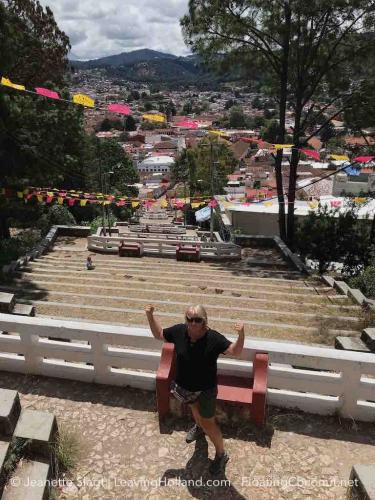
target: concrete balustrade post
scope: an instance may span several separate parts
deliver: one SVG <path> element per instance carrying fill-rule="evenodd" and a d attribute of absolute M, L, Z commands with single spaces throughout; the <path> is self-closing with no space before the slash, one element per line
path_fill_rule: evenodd
<path fill-rule="evenodd" d="M 106 349 L 101 338 L 98 334 L 97 336 L 91 338 L 89 342 L 91 346 L 92 352 L 92 362 L 94 366 L 94 382 L 101 383 L 109 383 L 110 375 L 110 369 L 107 364 L 106 353 Z"/>
<path fill-rule="evenodd" d="M 359 409 L 357 403 L 358 395 L 360 387 L 360 382 L 362 371 L 361 367 L 359 363 L 345 363 L 342 372 L 342 393 L 340 397 L 341 404 L 340 413 L 344 418 L 352 418 L 356 420 Z"/>
<path fill-rule="evenodd" d="M 43 358 L 38 353 L 39 335 L 26 332 L 21 332 L 20 335 L 21 340 L 21 344 L 24 350 L 25 364 L 25 372 L 31 374 L 36 374 L 40 373 L 42 366 Z"/>

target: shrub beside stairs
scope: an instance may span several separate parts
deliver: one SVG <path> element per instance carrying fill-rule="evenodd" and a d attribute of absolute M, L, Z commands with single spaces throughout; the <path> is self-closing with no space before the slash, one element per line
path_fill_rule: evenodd
<path fill-rule="evenodd" d="M 55 444 L 58 433 L 56 420 L 54 415 L 50 413 L 21 408 L 18 391 L 6 389 L 0 389 L 0 493 L 2 500 L 47 500 L 50 494 L 49 481 L 53 476 L 53 467 L 50 465 L 55 463 Z"/>

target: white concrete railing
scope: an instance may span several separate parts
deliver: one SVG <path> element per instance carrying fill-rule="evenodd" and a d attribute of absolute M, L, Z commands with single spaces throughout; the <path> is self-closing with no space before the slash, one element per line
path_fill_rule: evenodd
<path fill-rule="evenodd" d="M 157 237 L 153 238 L 143 238 L 136 234 L 130 234 L 122 237 L 109 237 L 93 235 L 88 237 L 88 250 L 109 253 L 118 253 L 118 247 L 122 241 L 134 243 L 142 242 L 144 246 L 144 255 L 155 255 L 174 256 L 176 251 L 176 246 L 181 243 L 181 239 L 169 239 L 166 241 Z M 241 247 L 231 243 L 219 242 L 198 242 L 201 249 L 201 257 L 213 259 L 241 259 Z M 190 240 L 184 240 L 184 244 L 196 246 L 198 241 Z"/>
<path fill-rule="evenodd" d="M 168 218 L 168 214 L 163 212 L 147 212 L 142 215 L 143 219 L 144 218 L 152 220 L 167 220 Z"/>
<path fill-rule="evenodd" d="M 150 390 L 155 390 L 155 373 L 159 364 L 161 343 L 153 338 L 147 329 L 19 316 L 0 314 L 0 329 L 11 334 L 0 334 L 0 370 L 40 375 L 113 385 L 128 386 Z M 322 414 L 332 414 L 337 411 L 341 416 L 366 421 L 375 421 L 375 358 L 373 354 L 352 352 L 288 343 L 246 339 L 241 360 L 220 357 L 218 364 L 219 372 L 236 375 L 250 373 L 255 351 L 267 352 L 270 358 L 268 400 L 271 405 L 289 408 L 298 408 L 307 412 Z M 48 337 L 71 339 L 71 342 L 48 340 Z"/>

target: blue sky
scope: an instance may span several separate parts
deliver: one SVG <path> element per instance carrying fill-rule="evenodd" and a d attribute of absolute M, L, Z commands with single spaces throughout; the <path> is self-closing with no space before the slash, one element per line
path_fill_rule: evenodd
<path fill-rule="evenodd" d="M 43 6 L 49 5 L 59 26 L 70 38 L 72 49 L 70 57 L 77 59 L 93 59 L 109 55 L 145 48 L 152 49 L 177 55 L 187 55 L 189 52 L 183 41 L 178 19 L 187 12 L 188 0 L 107 0 L 103 1 L 83 0 L 39 0 Z"/>

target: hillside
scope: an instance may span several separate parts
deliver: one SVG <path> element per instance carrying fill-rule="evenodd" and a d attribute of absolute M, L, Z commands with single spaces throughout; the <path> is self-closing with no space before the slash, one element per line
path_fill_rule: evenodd
<path fill-rule="evenodd" d="M 71 61 L 72 67 L 78 69 L 87 69 L 104 68 L 109 76 L 133 81 L 146 82 L 163 82 L 172 84 L 177 83 L 217 83 L 220 77 L 209 71 L 205 70 L 198 57 L 194 56 L 180 57 L 148 49 L 143 49 L 127 53 L 123 53 L 94 60 L 84 61 Z"/>

